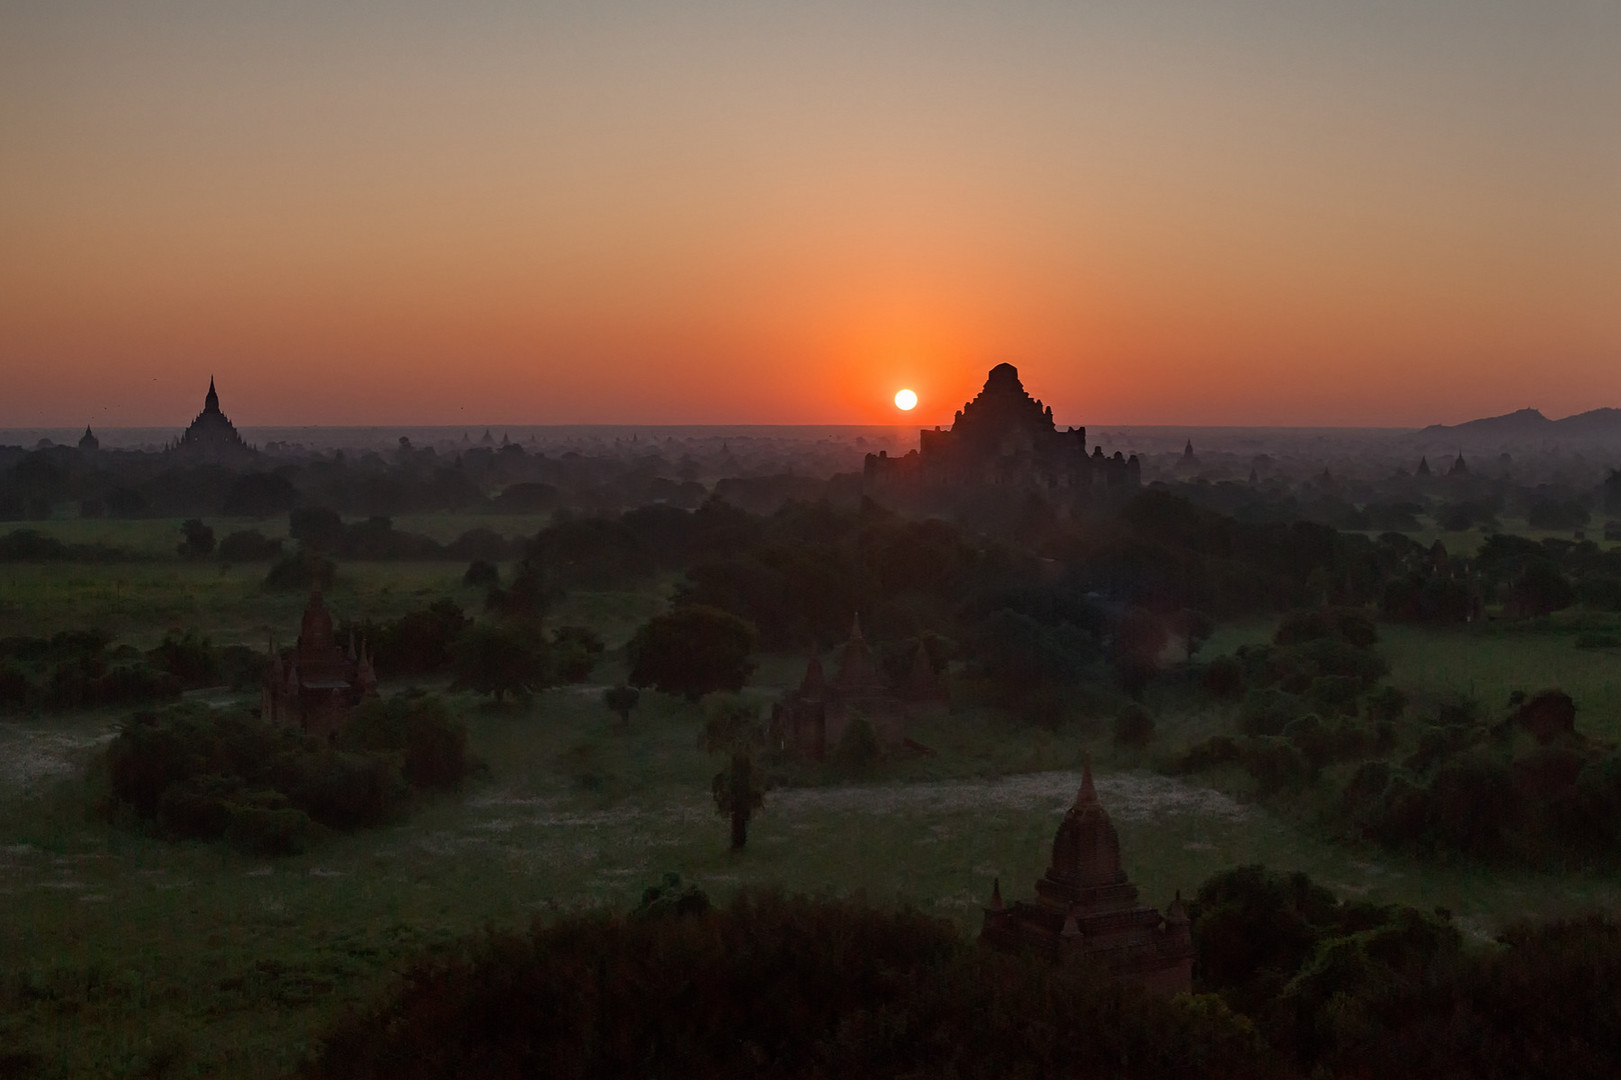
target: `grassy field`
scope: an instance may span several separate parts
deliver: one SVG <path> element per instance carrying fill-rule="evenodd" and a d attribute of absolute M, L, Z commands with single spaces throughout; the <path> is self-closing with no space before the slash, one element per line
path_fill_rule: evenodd
<path fill-rule="evenodd" d="M 283 639 L 295 633 L 307 595 L 301 592 L 273 592 L 263 589 L 266 566 L 171 562 L 120 564 L 0 563 L 0 635 L 47 634 L 64 629 L 99 627 L 132 644 L 145 647 L 160 639 L 166 629 L 196 627 L 211 635 L 216 644 L 246 643 L 262 648 L 269 632 Z M 447 595 L 476 608 L 483 592 L 462 588 L 460 563 L 426 563 L 342 564 L 328 601 L 339 618 L 389 618 Z"/>
<path fill-rule="evenodd" d="M 1073 795 L 1083 754 L 1094 754 L 1102 797 L 1121 833 L 1128 870 L 1148 903 L 1162 905 L 1217 871 L 1246 861 L 1305 871 L 1346 896 L 1451 908 L 1467 930 L 1483 935 L 1507 919 L 1621 903 L 1617 881 L 1422 862 L 1327 842 L 1311 826 L 1150 771 L 1151 756 L 1112 749 L 1103 717 L 1050 730 L 1013 725 L 985 711 L 920 720 L 911 735 L 937 752 L 887 763 L 865 777 L 808 776 L 809 785 L 770 792 L 743 855 L 731 855 L 707 790 L 717 765 L 698 750 L 699 717 L 690 705 L 650 693 L 623 733 L 599 702 L 600 686 L 556 689 L 505 712 L 453 697 L 486 769 L 460 796 L 438 799 L 389 829 L 326 838 L 305 856 L 273 861 L 248 859 L 217 845 L 171 844 L 90 817 L 83 766 L 122 717 L 106 714 L 0 719 L 0 1048 L 21 1047 L 45 1076 L 286 1075 L 337 1011 L 378 991 L 409 957 L 464 933 L 585 907 L 628 908 L 664 871 L 677 871 L 717 895 L 762 883 L 914 905 L 974 931 L 995 877 L 1009 896 L 1027 896 L 1046 863 L 1054 827 Z M 264 568 L 169 561 L 115 565 L 0 565 L 0 635 L 102 625 L 135 644 L 150 645 L 170 626 L 200 628 L 220 644 L 292 637 L 305 597 L 262 590 Z M 1416 693 L 1469 692 L 1494 710 L 1515 690 L 1560 685 L 1577 697 L 1583 731 L 1621 738 L 1621 655 L 1574 647 L 1582 616 L 1545 623 L 1444 630 L 1381 627 L 1394 683 Z M 344 564 L 328 602 L 339 616 L 388 617 L 446 595 L 476 612 L 482 593 L 461 588 L 458 563 Z M 553 616 L 594 626 L 615 648 L 666 601 L 668 581 L 634 592 L 574 592 Z M 1189 706 L 1187 692 L 1172 684 L 1158 691 L 1166 743 L 1229 726 L 1227 711 Z M 752 691 L 763 703 L 800 677 L 803 659 L 783 655 L 763 659 Z M 1206 659 L 1270 637 L 1272 622 L 1222 626 L 1200 654 Z M 106 528 L 157 524 L 96 522 L 97 532 L 62 538 L 121 542 Z M 484 519 L 444 519 L 444 539 Z M 603 684 L 624 676 L 612 660 L 595 677 Z M 427 532 L 421 521 L 402 519 L 397 526 Z"/>
<path fill-rule="evenodd" d="M 1577 729 L 1598 738 L 1621 741 L 1621 650 L 1610 648 L 1578 648 L 1575 641 L 1590 621 L 1574 614 L 1567 618 L 1515 624 L 1490 624 L 1477 628 L 1440 629 L 1382 626 L 1380 650 L 1391 663 L 1390 682 L 1411 692 L 1434 694 L 1459 693 L 1476 697 L 1490 714 L 1505 710 L 1510 694 L 1516 690 L 1531 693 L 1554 686 L 1572 695 L 1578 706 Z M 1607 617 L 1601 625 L 1612 626 L 1613 617 Z"/>
<path fill-rule="evenodd" d="M 147 557 L 173 559 L 180 539 L 181 518 L 99 519 L 60 517 L 42 521 L 15 522 L 0 527 L 1 532 L 28 528 L 67 543 L 99 543 Z M 397 531 L 423 535 L 441 543 L 449 543 L 471 529 L 488 529 L 508 538 L 530 538 L 550 522 L 550 514 L 476 514 L 440 512 L 402 515 L 390 519 Z M 237 531 L 254 530 L 271 539 L 289 540 L 287 514 L 264 519 L 209 517 L 203 519 L 219 540 Z"/>
<path fill-rule="evenodd" d="M 1422 865 L 1325 843 L 1304 829 L 1209 790 L 1152 774 L 1111 751 L 1093 724 L 1052 731 L 1009 727 L 986 715 L 952 715 L 917 724 L 914 735 L 936 750 L 852 782 L 773 791 L 752 830 L 748 851 L 733 856 L 706 790 L 716 765 L 697 750 L 698 715 L 684 703 L 651 694 L 627 732 L 616 731 L 594 688 L 564 688 L 509 711 L 488 711 L 458 698 L 488 775 L 391 829 L 328 838 L 305 856 L 270 862 L 245 858 L 218 846 L 168 843 L 115 828 L 85 815 L 85 785 L 73 770 L 109 732 L 110 715 L 0 725 L 0 859 L 0 971 L 0 1037 L 33 1053 L 44 1075 L 136 1075 L 173 1058 L 178 1074 L 280 1075 L 296 1063 L 323 1022 L 346 1005 L 376 991 L 405 958 L 456 935 L 584 907 L 629 908 L 646 885 L 673 869 L 721 897 L 740 886 L 766 884 L 915 905 L 973 931 L 994 877 L 1010 895 L 1026 895 L 1044 867 L 1054 827 L 1073 794 L 1083 752 L 1098 753 L 1100 793 L 1120 829 L 1129 871 L 1148 902 L 1160 905 L 1224 867 L 1252 861 L 1305 870 L 1346 895 L 1451 907 L 1470 929 L 1483 932 L 1505 918 L 1617 902 L 1613 882 L 1488 872 L 1469 866 Z"/>

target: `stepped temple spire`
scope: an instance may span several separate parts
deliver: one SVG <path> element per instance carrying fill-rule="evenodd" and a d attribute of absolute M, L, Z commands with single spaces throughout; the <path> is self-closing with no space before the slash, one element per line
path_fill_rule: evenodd
<path fill-rule="evenodd" d="M 215 381 L 211 377 L 203 408 L 171 449 L 176 454 L 191 461 L 218 464 L 235 464 L 252 460 L 257 452 L 247 445 L 225 414 L 221 411 Z"/>
<path fill-rule="evenodd" d="M 918 450 L 893 458 L 885 451 L 866 456 L 862 481 L 867 494 L 888 505 L 929 511 L 964 509 L 999 490 L 1021 497 L 1035 493 L 1062 505 L 1080 505 L 1102 497 L 1109 488 L 1122 498 L 1140 486 L 1141 470 L 1136 456 L 1088 454 L 1085 428 L 1057 428 L 1051 407 L 1027 393 L 1015 366 L 1002 362 L 989 371 L 980 393 L 958 410 L 950 429 L 920 430 Z"/>
<path fill-rule="evenodd" d="M 1037 899 L 1002 906 L 998 882 L 984 916 L 980 941 L 1007 951 L 1037 950 L 1061 961 L 1072 955 L 1101 959 L 1115 977 L 1170 994 L 1190 991 L 1193 952 L 1186 913 L 1178 897 L 1165 916 L 1142 903 L 1124 871 L 1118 835 L 1097 794 L 1089 757 L 1084 760 L 1080 786 L 1053 839 L 1051 865 L 1036 885 Z"/>

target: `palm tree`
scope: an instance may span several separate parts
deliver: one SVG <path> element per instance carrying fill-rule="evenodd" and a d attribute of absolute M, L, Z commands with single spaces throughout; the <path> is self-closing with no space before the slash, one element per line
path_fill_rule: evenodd
<path fill-rule="evenodd" d="M 734 694 L 712 694 L 705 701 L 706 721 L 704 735 L 704 749 L 711 754 L 726 754 L 730 760 L 730 767 L 716 774 L 712 782 L 712 793 L 719 813 L 731 818 L 731 849 L 740 851 L 746 844 L 748 823 L 753 811 L 763 804 L 763 789 L 756 777 L 754 755 L 765 743 L 765 734 L 757 706 Z"/>

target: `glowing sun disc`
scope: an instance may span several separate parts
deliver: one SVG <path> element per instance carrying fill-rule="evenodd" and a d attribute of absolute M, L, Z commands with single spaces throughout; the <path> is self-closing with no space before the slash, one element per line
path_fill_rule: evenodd
<path fill-rule="evenodd" d="M 895 406 L 904 411 L 909 411 L 915 407 L 918 401 L 916 393 L 909 389 L 902 389 L 895 394 L 894 401 Z"/>

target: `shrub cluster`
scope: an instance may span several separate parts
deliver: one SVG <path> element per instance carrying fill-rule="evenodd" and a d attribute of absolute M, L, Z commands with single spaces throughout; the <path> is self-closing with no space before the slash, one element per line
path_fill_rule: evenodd
<path fill-rule="evenodd" d="M 1240 764 L 1250 773 L 1262 794 L 1297 789 L 1314 782 L 1321 770 L 1338 761 L 1354 760 L 1389 749 L 1397 737 L 1391 710 L 1399 714 L 1403 702 L 1387 688 L 1375 688 L 1388 667 L 1376 651 L 1377 629 L 1361 612 L 1329 609 L 1291 613 L 1282 620 L 1270 645 L 1241 647 L 1236 656 L 1219 658 L 1206 667 L 1202 680 L 1205 691 L 1218 698 L 1242 698 L 1238 716 L 1240 738 L 1218 734 L 1190 748 L 1174 761 L 1174 771 L 1194 772 L 1226 764 Z"/>
<path fill-rule="evenodd" d="M 1507 718 L 1494 724 L 1480 720 L 1476 710 L 1455 704 L 1441 707 L 1428 721 L 1416 724 L 1410 735 L 1411 753 L 1401 760 L 1373 760 L 1359 766 L 1339 795 L 1340 822 L 1353 832 L 1388 845 L 1434 851 L 1452 851 L 1487 860 L 1508 858 L 1533 864 L 1573 866 L 1613 862 L 1621 846 L 1621 755 L 1614 747 L 1594 743 L 1574 731 L 1575 704 L 1561 692 L 1551 689 L 1518 704 Z"/>
<path fill-rule="evenodd" d="M 345 830 L 377 825 L 399 817 L 409 805 L 413 790 L 455 787 L 466 771 L 465 732 L 437 699 L 419 696 L 364 703 L 335 746 L 292 727 L 269 725 L 250 715 L 192 704 L 136 714 L 107 748 L 103 760 L 111 814 L 127 813 L 178 839 L 224 840 L 241 849 L 266 856 L 295 853 L 306 847 L 316 826 Z"/>
<path fill-rule="evenodd" d="M 1269 1075 L 1251 1026 L 1211 996 L 1170 1002 L 1100 980 L 1090 968 L 1060 968 L 972 948 L 947 923 L 909 911 L 881 911 L 855 903 L 747 893 L 718 911 L 667 881 L 632 918 L 585 917 L 518 933 L 493 933 L 455 954 L 422 961 L 392 999 L 348 1018 L 328 1033 L 309 1077 L 559 1077 L 678 1076 L 871 1077 L 913 1075 L 973 1077 Z"/>
<path fill-rule="evenodd" d="M 1470 951 L 1445 912 L 1340 901 L 1302 874 L 1279 875 L 1251 865 L 1206 881 L 1189 907 L 1196 949 L 1195 994 L 1167 1000 L 1115 983 L 1087 963 L 1060 965 L 974 947 L 938 919 L 846 901 L 745 893 L 717 911 L 701 891 L 669 874 L 629 917 L 576 917 L 524 933 L 494 932 L 418 962 L 390 995 L 331 1027 L 305 1072 L 307 1077 L 644 1076 L 1224 1077 L 1393 1076 L 1498 1079 L 1528 1075 L 1598 1077 L 1621 1072 L 1621 1031 L 1614 1006 L 1621 997 L 1621 924 L 1599 916 L 1511 928 L 1491 949 Z"/>
<path fill-rule="evenodd" d="M 144 653 L 128 646 L 114 647 L 110 635 L 97 631 L 63 631 L 48 638 L 20 637 L 0 639 L 0 707 L 47 710 L 152 704 L 177 698 L 184 689 L 215 685 L 246 664 L 252 666 L 259 656 L 248 649 L 215 650 L 209 640 L 193 631 L 170 630 L 158 647 Z"/>

